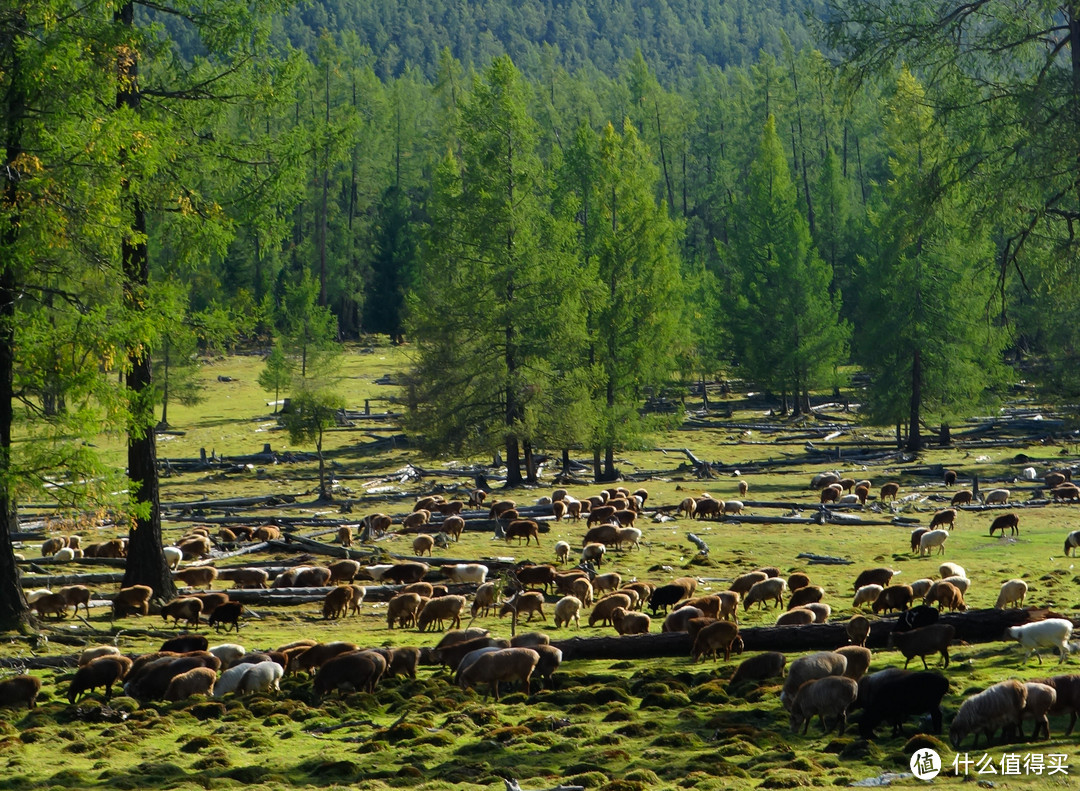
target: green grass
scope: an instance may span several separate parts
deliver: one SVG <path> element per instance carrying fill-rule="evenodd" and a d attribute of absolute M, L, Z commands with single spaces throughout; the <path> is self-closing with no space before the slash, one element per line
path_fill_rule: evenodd
<path fill-rule="evenodd" d="M 501 777 L 516 777 L 525 789 L 551 788 L 561 782 L 608 789 L 731 789 L 842 785 L 889 771 L 906 771 L 911 748 L 900 738 L 861 743 L 851 725 L 846 736 L 822 735 L 815 723 L 806 737 L 790 733 L 777 686 L 728 688 L 726 681 L 738 661 L 694 664 L 687 658 L 566 663 L 553 690 L 506 695 L 501 703 L 451 685 L 443 673 L 423 667 L 417 680 L 385 682 L 374 696 L 351 694 L 315 702 L 307 677 L 286 678 L 281 696 L 137 705 L 128 698 L 112 706 L 133 709 L 125 721 L 102 722 L 99 695 L 70 708 L 65 697 L 72 670 L 33 671 L 45 681 L 40 706 L 35 712 L 0 710 L 0 790 L 32 787 L 166 789 L 337 787 L 443 789 L 502 788 Z M 602 569 L 660 582 L 692 572 L 702 592 L 723 590 L 740 573 L 765 565 L 807 572 L 824 590 L 835 621 L 851 617 L 852 580 L 860 569 L 884 564 L 900 571 L 899 582 L 935 576 L 942 558 L 963 565 L 973 582 L 966 598 L 970 608 L 992 607 L 1001 581 L 1019 576 L 1029 583 L 1028 603 L 1071 615 L 1080 607 L 1075 560 L 1061 556 L 1063 535 L 1075 527 L 1075 505 L 1021 511 L 1021 534 L 1015 541 L 986 536 L 992 514 L 961 513 L 944 557 L 918 558 L 909 554 L 909 526 L 780 525 L 694 522 L 641 523 L 647 545 L 640 552 L 611 553 Z M 902 494 L 920 497 L 896 509 L 923 522 L 952 495 L 937 480 L 911 474 L 910 467 L 941 463 L 960 470 L 962 480 L 978 473 L 983 489 L 1031 464 L 1040 469 L 1074 459 L 1074 446 L 1016 447 L 926 452 L 916 465 L 803 464 L 740 476 L 751 485 L 746 500 L 800 502 L 813 512 L 818 496 L 807 487 L 813 473 L 832 468 L 852 477 L 900 481 Z M 247 356 L 212 361 L 205 367 L 208 401 L 195 408 L 170 405 L 170 423 L 185 434 L 160 438 L 159 455 L 172 458 L 197 457 L 200 447 L 224 456 L 255 453 L 267 442 L 277 451 L 312 449 L 290 447 L 255 381 L 262 363 Z M 354 500 L 354 517 L 377 511 L 400 513 L 435 485 L 468 487 L 471 478 L 457 471 L 477 459 L 423 459 L 410 450 L 371 453 L 364 427 L 331 431 L 326 445 L 338 480 L 337 496 Z M 251 648 L 269 648 L 304 636 L 369 645 L 433 645 L 439 635 L 386 630 L 385 605 L 365 604 L 361 616 L 327 623 L 315 604 L 286 608 L 254 607 L 260 617 L 246 622 L 238 640 Z M 255 468 L 234 474 L 182 474 L 162 479 L 163 502 L 275 493 L 300 493 L 301 503 L 262 514 L 336 513 L 336 508 L 312 504 L 317 481 L 314 461 Z M 799 427 L 758 411 L 738 410 L 729 423 L 787 424 L 791 431 L 778 435 L 727 426 L 693 431 L 675 430 L 656 438 L 655 447 L 688 448 L 699 458 L 731 464 L 805 456 Z M 1018 646 L 991 642 L 953 650 L 945 727 L 965 695 L 1007 677 L 1034 678 L 1059 671 L 1054 658 L 1024 666 Z M 737 495 L 735 476 L 699 482 L 684 466 L 682 456 L 643 449 L 619 456 L 622 473 L 652 476 L 629 487 L 647 487 L 651 504 L 671 504 L 704 490 L 723 500 Z M 407 349 L 382 346 L 348 356 L 343 390 L 351 407 L 397 392 L 374 380 L 403 369 Z M 488 533 L 468 532 L 443 555 L 471 559 L 499 556 L 548 563 L 560 538 L 579 546 L 584 524 L 561 523 L 544 535 L 539 548 L 494 542 Z M 153 617 L 117 622 L 124 652 L 152 651 L 161 641 L 143 630 L 177 631 Z M 1076 754 L 1075 738 L 1063 738 L 1066 718 L 1056 718 L 1051 741 L 994 748 L 991 752 Z M 1059 789 L 1061 776 L 989 777 L 1010 787 Z M 541 488 L 501 492 L 522 504 L 550 493 L 551 469 L 545 469 Z M 613 634 L 612 629 L 555 629 L 549 622 L 530 625 L 555 637 Z M 809 565 L 796 556 L 802 552 L 851 558 L 852 566 Z M 743 627 L 772 624 L 775 610 L 740 612 Z M 403 483 L 396 474 L 411 461 L 437 475 Z M 712 549 L 707 560 L 697 559 L 685 533 L 699 534 Z M 58 656 L 77 649 L 53 639 L 33 653 Z M 877 650 L 872 670 L 902 663 L 895 652 Z M 30 657 L 28 642 L 13 640 L 2 651 L 5 657 Z M 411 536 L 381 542 L 392 553 L 410 554 Z M 112 527 L 92 528 L 82 524 L 86 540 L 120 534 Z M 491 616 L 476 623 L 507 636 L 510 624 Z M 89 617 L 91 627 L 112 634 L 104 608 Z M 191 524 L 169 522 L 165 539 L 177 538 Z M 849 437 L 888 438 L 853 425 Z M 62 630 L 76 637 L 84 627 L 68 618 Z M 569 486 L 578 497 L 593 494 L 597 485 Z M 119 439 L 102 438 L 108 449 L 122 459 Z M 960 778 L 938 777 L 936 785 L 960 784 Z M 1014 499 L 1025 500 L 1031 493 L 1017 484 Z M 254 558 L 296 562 L 293 555 Z"/>

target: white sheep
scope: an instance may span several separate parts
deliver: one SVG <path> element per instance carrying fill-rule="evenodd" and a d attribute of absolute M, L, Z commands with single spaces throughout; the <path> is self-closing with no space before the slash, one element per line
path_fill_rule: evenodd
<path fill-rule="evenodd" d="M 442 566 L 441 570 L 448 580 L 455 583 L 474 583 L 478 585 L 484 584 L 489 571 L 488 567 L 482 564 L 474 563 L 462 563 L 460 564 L 451 564 Z"/>
<path fill-rule="evenodd" d="M 240 664 L 223 671 L 215 684 L 213 694 L 214 697 L 223 697 L 224 695 L 235 691 L 241 679 L 251 666 L 250 664 Z"/>
<path fill-rule="evenodd" d="M 1074 628 L 1071 621 L 1060 618 L 1052 618 L 1039 621 L 1006 628 L 1007 637 L 1015 640 L 1028 649 L 1023 660 L 1028 661 L 1032 653 L 1042 662 L 1038 647 L 1057 647 L 1060 653 L 1059 664 L 1064 662 L 1069 652 L 1068 641 Z"/>
<path fill-rule="evenodd" d="M 973 747 L 977 747 L 980 733 L 985 733 L 988 742 L 998 727 L 1006 727 L 1013 726 L 1022 731 L 1022 713 L 1026 704 L 1027 690 L 1024 684 L 1015 680 L 1008 680 L 996 684 L 983 691 L 968 698 L 962 703 L 950 726 L 950 741 L 954 749 L 958 749 L 965 736 L 975 733 L 975 742 Z"/>
<path fill-rule="evenodd" d="M 944 545 L 949 536 L 949 531 L 937 529 L 928 532 L 922 535 L 919 540 L 919 552 L 920 556 L 932 554 L 931 550 L 936 547 L 939 554 L 944 554 Z"/>
<path fill-rule="evenodd" d="M 1014 604 L 1018 607 L 1022 607 L 1028 590 L 1028 584 L 1020 579 L 1011 579 L 1002 584 L 997 600 L 994 606 L 998 609 L 1003 609 L 1010 604 Z"/>
<path fill-rule="evenodd" d="M 800 658 L 791 663 L 780 697 L 785 709 L 790 711 L 793 700 L 801 685 L 807 681 L 828 676 L 842 676 L 847 668 L 847 657 L 832 651 L 821 651 Z"/>
<path fill-rule="evenodd" d="M 851 505 L 860 503 L 860 497 L 856 494 L 843 494 L 837 501 L 838 504 Z"/>
<path fill-rule="evenodd" d="M 744 502 L 737 500 L 729 500 L 725 501 L 722 509 L 723 513 L 737 515 L 741 513 L 744 507 Z"/>
<path fill-rule="evenodd" d="M 1075 550 L 1080 544 L 1080 530 L 1068 533 L 1064 543 L 1064 553 L 1067 557 L 1071 554 L 1075 557 Z"/>
<path fill-rule="evenodd" d="M 568 561 L 571 548 L 569 543 L 565 541 L 560 541 L 555 544 L 555 555 L 557 563 L 564 563 Z"/>
<path fill-rule="evenodd" d="M 985 496 L 984 503 L 988 505 L 993 504 L 1007 504 L 1011 492 L 1007 489 L 995 489 L 988 492 Z"/>
<path fill-rule="evenodd" d="M 40 589 L 35 589 L 25 592 L 25 597 L 28 604 L 32 604 L 39 599 L 52 594 L 51 590 L 47 588 Z"/>
<path fill-rule="evenodd" d="M 942 578 L 957 576 L 966 578 L 966 572 L 962 566 L 951 562 L 944 562 L 939 567 L 939 576 Z"/>
<path fill-rule="evenodd" d="M 858 683 L 853 679 L 842 676 L 828 676 L 823 678 L 806 681 L 799 688 L 794 697 L 790 712 L 790 725 L 793 732 L 798 732 L 800 724 L 805 735 L 811 720 L 816 714 L 827 733 L 832 727 L 826 723 L 826 718 L 835 718 L 837 733 L 841 736 L 846 728 L 847 710 L 855 701 L 859 693 Z"/>
<path fill-rule="evenodd" d="M 865 604 L 873 604 L 877 599 L 883 590 L 883 586 L 875 584 L 861 586 L 855 593 L 852 607 L 857 608 Z"/>
<path fill-rule="evenodd" d="M 555 627 L 568 626 L 571 621 L 575 623 L 575 628 L 580 628 L 579 616 L 582 605 L 581 600 L 574 596 L 566 596 L 556 602 L 554 610 L 554 619 Z"/>
<path fill-rule="evenodd" d="M 921 578 L 910 583 L 914 598 L 921 598 L 925 597 L 930 588 L 933 584 L 933 580 L 926 578 Z"/>
<path fill-rule="evenodd" d="M 822 602 L 812 602 L 801 606 L 806 609 L 812 611 L 815 617 L 814 623 L 826 623 L 831 615 L 831 606 Z"/>
<path fill-rule="evenodd" d="M 640 541 L 642 537 L 642 531 L 634 527 L 621 527 L 616 529 L 617 540 L 616 547 L 622 549 L 623 544 L 630 544 L 632 548 L 638 548 L 640 551 Z"/>
<path fill-rule="evenodd" d="M 62 562 L 71 562 L 75 557 L 75 550 L 70 547 L 63 547 L 56 552 L 52 557 L 52 560 Z"/>
<path fill-rule="evenodd" d="M 163 552 L 169 569 L 174 570 L 178 568 L 183 558 L 183 552 L 178 547 L 163 547 Z"/>
<path fill-rule="evenodd" d="M 279 683 L 284 673 L 282 666 L 276 662 L 262 662 L 257 664 L 251 665 L 250 669 L 241 677 L 237 685 L 236 691 L 241 693 L 245 692 L 280 691 Z"/>
<path fill-rule="evenodd" d="M 744 610 L 748 609 L 751 604 L 758 603 L 764 607 L 767 601 L 775 601 L 778 607 L 783 607 L 782 596 L 787 587 L 786 580 L 780 577 L 771 577 L 754 584 L 743 599 Z"/>
<path fill-rule="evenodd" d="M 938 582 L 947 582 L 955 586 L 962 593 L 966 594 L 971 582 L 969 579 L 963 576 L 955 575 L 946 577 Z"/>
<path fill-rule="evenodd" d="M 209 648 L 208 651 L 215 656 L 221 661 L 221 669 L 224 670 L 233 666 L 246 654 L 246 650 L 242 645 L 235 644 L 220 644 Z"/>
<path fill-rule="evenodd" d="M 602 564 L 602 560 L 606 550 L 604 544 L 595 543 L 585 544 L 581 554 L 581 562 L 595 561 L 598 566 Z"/>

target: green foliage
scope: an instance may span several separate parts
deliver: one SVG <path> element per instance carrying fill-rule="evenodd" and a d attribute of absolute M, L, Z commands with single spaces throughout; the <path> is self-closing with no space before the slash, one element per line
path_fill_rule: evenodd
<path fill-rule="evenodd" d="M 282 413 L 282 421 L 292 443 L 315 443 L 319 461 L 319 483 L 320 499 L 331 500 L 331 492 L 326 479 L 323 452 L 324 431 L 335 424 L 337 412 L 344 407 L 344 401 L 340 394 L 326 388 L 310 389 L 305 387 L 295 392 L 290 401 L 290 408 Z"/>
<path fill-rule="evenodd" d="M 286 354 L 280 339 L 276 339 L 270 353 L 266 359 L 264 368 L 260 372 L 257 380 L 260 387 L 264 390 L 274 394 L 274 414 L 278 412 L 281 391 L 287 389 L 293 379 L 295 373 L 292 363 Z"/>

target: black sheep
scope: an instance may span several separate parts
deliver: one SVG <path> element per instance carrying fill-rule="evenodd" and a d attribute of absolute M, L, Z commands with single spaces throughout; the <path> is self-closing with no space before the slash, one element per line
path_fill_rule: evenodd
<path fill-rule="evenodd" d="M 931 717 L 933 734 L 940 734 L 942 727 L 942 715 L 940 704 L 949 687 L 949 682 L 942 674 L 932 671 L 910 671 L 891 669 L 866 676 L 860 683 L 859 696 L 854 706 L 864 709 L 859 724 L 860 734 L 863 739 L 874 739 L 874 729 L 884 721 L 892 724 L 892 736 L 903 735 L 903 721 L 911 716 L 929 713 Z"/>
<path fill-rule="evenodd" d="M 900 632 L 908 631 L 937 623 L 939 616 L 939 611 L 934 607 L 927 605 L 918 605 L 900 613 L 893 631 Z"/>
<path fill-rule="evenodd" d="M 194 651 L 206 651 L 209 645 L 208 640 L 205 636 L 201 635 L 184 634 L 165 641 L 159 650 L 163 652 L 186 653 Z"/>
<path fill-rule="evenodd" d="M 668 584 L 656 588 L 650 596 L 649 601 L 649 606 L 654 616 L 660 608 L 665 611 L 688 596 L 685 586 L 673 584 Z"/>
<path fill-rule="evenodd" d="M 217 607 L 207 621 L 208 625 L 220 629 L 221 624 L 226 624 L 226 632 L 229 630 L 230 626 L 235 627 L 237 634 L 239 630 L 239 621 L 243 611 L 243 603 L 230 601 Z"/>

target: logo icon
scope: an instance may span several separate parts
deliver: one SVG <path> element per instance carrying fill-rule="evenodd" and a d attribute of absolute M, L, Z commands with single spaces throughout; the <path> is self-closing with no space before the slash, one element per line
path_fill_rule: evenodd
<path fill-rule="evenodd" d="M 921 780 L 930 780 L 935 777 L 940 773 L 942 766 L 940 755 L 933 749 L 925 748 L 916 751 L 911 757 L 910 762 L 910 768 L 915 777 Z"/>

